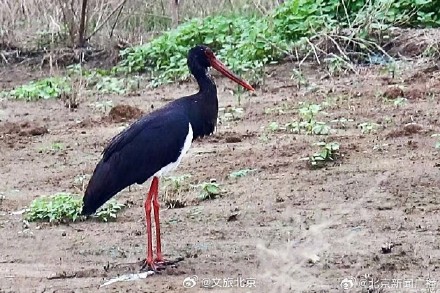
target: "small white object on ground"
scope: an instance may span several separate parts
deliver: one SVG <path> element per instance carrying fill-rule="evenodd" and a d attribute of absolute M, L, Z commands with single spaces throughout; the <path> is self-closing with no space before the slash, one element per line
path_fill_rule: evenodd
<path fill-rule="evenodd" d="M 135 281 L 140 279 L 144 279 L 148 277 L 149 276 L 154 274 L 154 271 L 149 271 L 145 272 L 132 274 L 125 274 L 115 278 L 111 279 L 100 286 L 101 287 L 107 286 L 116 282 L 127 281 Z"/>

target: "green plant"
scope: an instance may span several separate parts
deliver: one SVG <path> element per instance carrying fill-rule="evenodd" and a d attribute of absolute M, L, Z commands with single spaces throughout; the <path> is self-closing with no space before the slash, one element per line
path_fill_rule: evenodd
<path fill-rule="evenodd" d="M 288 113 L 291 111 L 291 107 L 286 103 L 281 103 L 283 104 L 272 107 L 265 108 L 264 111 L 265 114 L 274 114 L 279 115 Z"/>
<path fill-rule="evenodd" d="M 117 218 L 117 213 L 125 207 L 125 205 L 117 202 L 118 201 L 113 200 L 109 200 L 106 204 L 95 213 L 94 217 L 95 217 L 101 221 L 108 222 L 109 220 L 113 220 Z"/>
<path fill-rule="evenodd" d="M 54 142 L 49 146 L 43 147 L 39 149 L 39 151 L 40 153 L 44 151 L 49 152 L 55 153 L 61 151 L 65 149 L 65 145 L 63 143 L 59 142 Z"/>
<path fill-rule="evenodd" d="M 224 114 L 219 118 L 221 122 L 225 121 L 234 121 L 241 120 L 244 114 L 244 109 L 240 107 L 237 107 L 230 106 L 223 108 L 219 108 L 219 112 Z"/>
<path fill-rule="evenodd" d="M 232 178 L 239 178 L 244 177 L 258 170 L 254 169 L 239 169 L 241 170 L 234 171 L 229 174 L 229 177 Z"/>
<path fill-rule="evenodd" d="M 50 196 L 39 197 L 32 201 L 29 208 L 26 213 L 26 219 L 29 221 L 38 221 L 61 222 L 76 221 L 80 215 L 81 210 L 82 206 L 82 201 L 80 197 L 71 194 L 65 193 L 57 193 L 57 194 Z"/>
<path fill-rule="evenodd" d="M 312 168 L 320 168 L 325 166 L 327 162 L 335 161 L 339 156 L 339 150 L 340 146 L 339 143 L 335 142 L 326 143 L 324 142 L 319 142 L 314 145 L 316 145 L 320 147 L 320 148 L 319 152 L 315 153 L 308 158 L 306 158 Z"/>
<path fill-rule="evenodd" d="M 393 102 L 394 106 L 399 107 L 401 107 L 407 104 L 408 101 L 407 98 L 401 97 L 396 98 Z"/>
<path fill-rule="evenodd" d="M 293 69 L 292 72 L 291 79 L 295 79 L 297 82 L 297 88 L 300 89 L 304 86 L 308 86 L 309 84 L 309 82 L 306 77 L 300 69 Z"/>
<path fill-rule="evenodd" d="M 67 94 L 71 92 L 71 88 L 68 77 L 51 77 L 43 79 L 36 81 L 32 81 L 27 84 L 22 85 L 8 92 L 5 92 L 4 95 L 9 96 L 15 99 L 22 100 L 31 101 L 35 101 L 41 99 L 60 98 L 63 94 Z"/>
<path fill-rule="evenodd" d="M 334 54 L 330 54 L 330 56 L 325 58 L 324 61 L 326 63 L 328 72 L 329 72 L 330 76 L 338 76 L 345 73 L 350 70 L 355 71 L 349 60 L 347 60 L 343 57 Z"/>
<path fill-rule="evenodd" d="M 122 79 L 115 77 L 105 76 L 99 79 L 95 86 L 95 87 L 98 92 L 105 94 L 112 93 L 121 94 L 125 94 L 126 92 L 126 88 L 124 79 Z"/>
<path fill-rule="evenodd" d="M 272 123 L 271 121 L 267 127 L 267 129 L 271 132 L 276 132 L 282 129 L 278 123 L 273 121 Z"/>
<path fill-rule="evenodd" d="M 330 126 L 329 126 L 324 122 L 320 122 L 316 121 L 317 114 L 323 114 L 321 105 L 317 104 L 309 104 L 301 103 L 302 106 L 299 108 L 298 113 L 300 117 L 300 121 L 296 123 L 289 124 L 288 128 L 293 132 L 299 132 L 304 129 L 306 133 L 311 134 L 321 135 L 325 135 L 329 134 L 330 130 Z"/>
<path fill-rule="evenodd" d="M 96 109 L 101 112 L 106 112 L 114 106 L 113 103 L 113 101 L 109 100 L 105 101 L 98 101 L 90 104 L 89 106 Z"/>
<path fill-rule="evenodd" d="M 355 120 L 351 119 L 342 117 L 341 118 L 335 119 L 330 122 L 333 123 L 337 124 L 339 128 L 346 129 L 349 122 L 353 122 Z"/>
<path fill-rule="evenodd" d="M 127 49 L 121 53 L 122 61 L 115 69 L 116 72 L 150 72 L 152 76 L 154 85 L 165 83 L 180 79 L 186 79 L 188 75 L 186 61 L 187 53 L 190 48 L 198 44 L 204 44 L 209 46 L 215 51 L 217 56 L 222 60 L 234 71 L 252 82 L 260 80 L 262 66 L 267 63 L 278 59 L 285 44 L 280 35 L 274 32 L 270 19 L 263 17 L 233 15 L 229 16 L 216 15 L 202 19 L 193 19 L 181 25 L 177 29 L 169 31 L 153 40 L 147 44 Z"/>
<path fill-rule="evenodd" d="M 392 79 L 394 79 L 397 74 L 399 70 L 399 67 L 397 63 L 393 60 L 394 61 L 388 62 L 386 63 L 385 68 L 381 71 L 383 71 L 387 74 L 391 76 Z"/>
<path fill-rule="evenodd" d="M 224 191 L 223 191 L 218 183 L 214 182 L 204 182 L 198 185 L 199 189 L 200 187 L 199 200 L 203 200 L 214 199 L 221 195 Z"/>
<path fill-rule="evenodd" d="M 45 196 L 37 198 L 31 202 L 29 209 L 27 209 L 25 216 L 26 220 L 31 221 L 44 221 L 60 223 L 61 222 L 74 222 L 77 220 L 84 220 L 86 217 L 80 215 L 82 207 L 82 198 L 76 195 L 65 193 L 58 193 L 51 196 Z M 116 218 L 117 212 L 121 210 L 124 205 L 118 203 L 113 200 L 110 200 L 100 209 L 97 212 L 93 217 L 99 219 L 97 220 L 106 221 Z"/>
<path fill-rule="evenodd" d="M 301 107 L 298 109 L 299 121 L 295 120 L 287 123 L 283 126 L 281 126 L 276 122 L 272 122 L 267 126 L 268 132 L 275 132 L 283 130 L 294 133 L 299 133 L 304 130 L 307 134 L 326 135 L 330 133 L 331 128 L 327 123 L 315 120 L 318 114 L 326 114 L 320 110 L 322 110 L 321 105 L 317 104 L 310 104 L 300 103 Z M 270 112 L 274 109 L 279 111 L 279 109 L 274 108 L 269 110 Z"/>
<path fill-rule="evenodd" d="M 365 134 L 375 133 L 377 130 L 379 125 L 377 123 L 369 122 L 365 122 L 358 125 L 358 128 L 360 128 L 362 133 Z"/>

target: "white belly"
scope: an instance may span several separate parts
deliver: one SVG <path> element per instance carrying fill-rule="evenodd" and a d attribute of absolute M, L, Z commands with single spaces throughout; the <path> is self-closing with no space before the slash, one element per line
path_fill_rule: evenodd
<path fill-rule="evenodd" d="M 180 154 L 176 161 L 169 164 L 160 169 L 159 171 L 154 174 L 154 176 L 161 177 L 159 176 L 165 175 L 169 172 L 176 169 L 177 167 L 180 163 L 183 157 L 188 151 L 191 145 L 193 137 L 193 132 L 190 122 L 187 136 L 186 137 L 185 141 Z"/>

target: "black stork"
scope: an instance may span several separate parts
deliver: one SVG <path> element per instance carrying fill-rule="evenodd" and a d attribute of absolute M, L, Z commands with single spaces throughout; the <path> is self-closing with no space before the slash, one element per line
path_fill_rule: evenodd
<path fill-rule="evenodd" d="M 161 249 L 159 214 L 158 187 L 160 177 L 178 166 L 182 158 L 188 150 L 193 140 L 213 133 L 217 122 L 218 110 L 217 88 L 212 78 L 207 71 L 211 66 L 230 79 L 239 84 L 248 90 L 253 91 L 253 87 L 230 71 L 227 67 L 216 58 L 212 50 L 208 46 L 199 45 L 189 50 L 187 64 L 191 73 L 196 79 L 199 86 L 199 92 L 193 95 L 182 97 L 144 116 L 113 138 L 103 152 L 103 157 L 97 165 L 87 187 L 83 200 L 82 215 L 91 215 L 109 199 L 125 188 L 135 183 L 142 184 L 152 177 L 152 182 L 144 205 L 145 211 L 147 234 L 147 257 L 142 268 L 148 267 L 155 271 L 163 268 L 169 263 L 164 261 Z M 151 204 L 153 205 L 156 231 L 156 258 L 153 259 L 151 220 Z"/>

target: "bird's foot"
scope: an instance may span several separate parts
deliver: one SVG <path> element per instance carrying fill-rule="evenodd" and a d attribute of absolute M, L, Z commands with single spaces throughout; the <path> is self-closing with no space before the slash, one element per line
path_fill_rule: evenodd
<path fill-rule="evenodd" d="M 178 257 L 177 259 L 171 260 L 161 258 L 157 258 L 153 261 L 146 259 L 142 261 L 141 271 L 148 271 L 150 270 L 156 272 L 154 273 L 159 273 L 164 270 L 169 266 L 173 266 L 184 259 L 183 257 Z"/>

